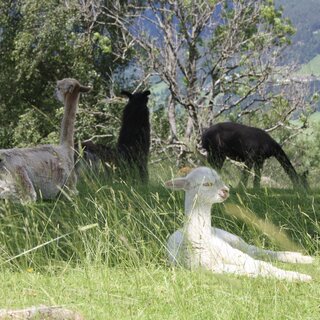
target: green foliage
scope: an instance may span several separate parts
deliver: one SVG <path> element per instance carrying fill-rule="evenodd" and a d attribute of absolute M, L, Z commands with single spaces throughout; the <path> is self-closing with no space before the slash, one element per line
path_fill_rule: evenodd
<path fill-rule="evenodd" d="M 84 8 L 78 1 L 58 2 L 54 0 L 30 0 L 12 1 L 0 0 L 0 25 L 1 29 L 0 46 L 0 67 L 2 71 L 0 78 L 0 111 L 2 115 L 0 122 L 1 131 L 0 136 L 0 147 L 23 146 L 50 141 L 56 139 L 61 113 L 56 111 L 62 105 L 54 99 L 53 94 L 56 80 L 66 77 L 74 77 L 84 84 L 90 84 L 94 89 L 92 93 L 86 97 L 81 98 L 82 103 L 90 106 L 88 111 L 92 113 L 90 127 L 88 121 L 84 128 L 78 126 L 78 136 L 88 138 L 96 134 L 96 127 L 109 116 L 100 119 L 93 115 L 101 110 L 101 97 L 105 97 L 110 86 L 111 73 L 124 61 L 114 62 L 115 47 L 119 46 L 121 42 L 117 35 L 117 29 L 109 25 L 107 17 L 103 15 L 99 16 L 99 24 L 95 19 L 94 13 Z M 96 8 L 98 15 L 103 5 L 108 5 L 108 1 L 104 1 Z M 109 127 L 107 131 L 113 130 Z"/>
<path fill-rule="evenodd" d="M 118 137 L 118 134 L 121 123 L 121 118 L 124 107 L 126 103 L 126 99 L 120 100 L 108 101 L 102 97 L 96 104 L 92 106 L 86 105 L 80 105 L 80 109 L 77 117 L 77 121 L 76 125 L 78 129 L 76 133 L 76 139 L 82 141 L 90 138 L 94 138 L 93 140 L 103 144 L 110 145 L 115 144 Z"/>
<path fill-rule="evenodd" d="M 152 120 L 153 126 L 152 128 L 159 138 L 164 141 L 167 139 L 170 134 L 170 130 L 166 110 L 165 108 L 159 108 L 152 113 Z"/>
<path fill-rule="evenodd" d="M 161 141 L 166 141 L 170 134 L 170 129 L 168 121 L 167 109 L 162 107 L 157 109 L 152 112 L 151 117 L 153 134 L 157 137 L 156 138 L 163 140 Z M 177 132 L 178 136 L 182 136 L 184 133 L 185 128 L 185 124 L 187 120 L 187 114 L 180 109 L 179 107 L 176 113 L 176 122 Z"/>
<path fill-rule="evenodd" d="M 40 143 L 55 143 L 60 140 L 58 136 L 59 132 L 59 127 L 58 123 L 54 124 L 51 119 L 46 116 L 42 114 L 37 110 L 30 109 L 20 116 L 12 138 L 14 145 L 18 147 L 26 147 L 39 144 Z M 44 139 L 41 134 L 47 131 L 48 127 L 54 128 L 56 134 L 52 137 L 49 133 Z M 54 116 L 53 121 L 57 119 Z M 52 140 L 48 140 L 49 136 Z M 26 137 L 26 132 L 27 134 L 27 140 Z"/>
<path fill-rule="evenodd" d="M 258 1 L 259 11 L 259 15 L 253 19 L 250 19 L 254 11 L 252 7 L 248 6 L 241 16 L 241 21 L 234 20 L 240 24 L 234 32 L 239 33 L 240 50 L 244 53 L 251 49 L 255 49 L 257 52 L 268 45 L 279 46 L 290 43 L 290 39 L 295 31 L 289 19 L 283 17 L 283 10 L 275 7 L 274 1 L 264 0 Z M 219 25 L 216 29 L 214 37 L 212 41 L 212 49 L 219 48 L 219 43 L 223 43 L 223 38 L 229 34 L 229 29 L 235 27 L 227 23 Z M 237 2 L 235 2 L 234 7 L 229 5 L 226 0 L 225 4 L 228 9 L 225 13 L 222 18 L 232 21 L 239 13 L 237 7 Z M 239 4 L 243 5 L 243 1 L 239 1 Z"/>
<path fill-rule="evenodd" d="M 224 85 L 224 91 L 234 94 L 238 97 L 250 97 L 252 89 L 261 81 L 262 86 L 265 82 L 263 78 L 267 79 L 266 75 L 275 72 L 276 66 L 272 64 L 271 59 L 272 53 L 290 43 L 290 39 L 294 32 L 291 22 L 286 18 L 284 18 L 282 10 L 276 8 L 273 1 L 265 0 L 257 1 L 258 13 L 252 6 L 244 7 L 244 1 L 237 1 L 230 7 L 226 3 L 227 9 L 222 16 L 227 22 L 218 26 L 215 31 L 214 36 L 209 45 L 212 51 L 218 53 L 213 58 L 212 64 L 217 65 L 215 60 L 226 59 L 220 55 L 223 50 L 227 50 L 223 47 L 231 35 L 234 37 L 234 46 L 238 49 L 232 52 L 233 48 L 230 48 L 226 52 L 229 56 L 226 63 L 228 67 L 221 65 L 228 70 L 234 68 L 236 75 L 227 70 L 228 80 Z M 269 63 L 260 61 L 261 56 L 265 56 L 265 61 L 270 61 Z M 236 28 L 233 24 L 237 24 Z M 220 72 L 224 72 L 221 68 Z"/>
<path fill-rule="evenodd" d="M 93 35 L 93 41 L 96 41 L 101 49 L 103 53 L 107 54 L 111 53 L 111 41 L 109 37 L 99 34 L 101 33 L 95 32 Z"/>
<path fill-rule="evenodd" d="M 309 173 L 309 180 L 311 185 L 316 186 L 318 185 L 318 177 L 320 173 L 320 161 L 319 157 L 320 149 L 320 130 L 319 119 L 320 115 L 318 111 L 310 117 L 309 125 L 308 129 L 294 139 L 293 144 L 289 149 L 290 152 L 295 159 L 298 164 L 303 165 L 305 169 L 308 169 Z M 301 122 L 297 121 L 296 120 L 294 123 L 300 126 Z"/>

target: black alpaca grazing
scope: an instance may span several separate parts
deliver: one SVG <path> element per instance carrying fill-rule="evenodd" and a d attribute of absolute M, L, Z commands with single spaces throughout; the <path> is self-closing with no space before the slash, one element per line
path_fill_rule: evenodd
<path fill-rule="evenodd" d="M 117 144 L 117 151 L 119 158 L 123 163 L 123 165 L 132 171 L 137 171 L 142 182 L 148 182 L 148 160 L 150 145 L 150 133 L 149 110 L 147 106 L 148 98 L 150 91 L 148 90 L 143 92 L 132 94 L 126 91 L 122 91 L 122 94 L 128 96 L 129 101 L 124 110 L 122 120 L 122 125 Z"/>
<path fill-rule="evenodd" d="M 261 170 L 266 159 L 273 156 L 277 159 L 293 183 L 294 188 L 307 188 L 306 177 L 298 175 L 287 156 L 278 143 L 267 133 L 261 129 L 240 124 L 229 122 L 224 123 L 219 123 L 208 128 L 202 135 L 202 147 L 207 150 L 208 154 L 207 160 L 214 169 L 221 170 L 226 157 L 238 161 L 242 162 L 248 167 L 242 172 L 241 182 L 246 186 L 250 170 L 254 167 L 254 188 L 260 188 Z"/>
<path fill-rule="evenodd" d="M 148 98 L 150 91 L 145 91 L 132 94 L 126 91 L 120 92 L 129 98 L 129 101 L 123 110 L 122 123 L 116 148 L 99 144 L 95 144 L 91 142 L 84 142 L 81 144 L 84 151 L 84 157 L 87 162 L 91 164 L 91 167 L 98 167 L 101 161 L 106 171 L 108 171 L 108 165 L 113 164 L 121 169 L 123 178 L 125 179 L 124 175 L 128 173 L 142 182 L 148 182 L 148 160 L 150 144 L 150 132 L 149 111 L 147 106 Z"/>

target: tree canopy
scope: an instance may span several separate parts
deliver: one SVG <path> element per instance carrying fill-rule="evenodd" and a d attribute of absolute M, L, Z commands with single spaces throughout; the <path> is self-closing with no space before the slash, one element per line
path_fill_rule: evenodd
<path fill-rule="evenodd" d="M 53 96 L 55 80 L 67 77 L 73 77 L 94 87 L 93 93 L 81 101 L 82 106 L 77 121 L 77 139 L 98 139 L 106 143 L 112 143 L 116 137 L 114 131 L 119 125 L 119 99 L 115 99 L 119 88 L 138 89 L 142 86 L 150 87 L 157 81 L 166 85 L 165 92 L 158 99 L 162 114 L 154 112 L 154 133 L 161 137 L 170 136 L 170 142 L 185 139 L 189 141 L 199 140 L 203 128 L 220 119 L 248 122 L 272 130 L 280 127 L 288 129 L 290 124 L 289 120 L 293 113 L 304 115 L 308 102 L 299 82 L 290 80 L 291 69 L 281 63 L 282 52 L 289 45 L 294 29 L 289 20 L 283 16 L 282 9 L 275 6 L 273 0 L 242 0 L 160 1 L 54 0 L 0 0 L 0 113 L 0 147 L 24 146 L 40 143 L 57 141 L 59 122 L 62 110 Z M 168 130 L 165 134 L 155 131 Z M 291 135 L 286 132 L 284 139 Z"/>
<path fill-rule="evenodd" d="M 124 60 L 118 59 L 116 53 L 120 46 L 121 40 L 118 36 L 117 27 L 111 24 L 107 17 L 102 14 L 102 7 L 108 5 L 108 1 L 90 2 L 83 1 L 29 0 L 0 0 L 0 25 L 1 29 L 0 48 L 0 65 L 1 69 L 0 82 L 0 111 L 2 116 L 0 120 L 0 146 L 4 147 L 41 142 L 47 138 L 49 134 L 56 131 L 57 122 L 55 116 L 57 112 L 57 101 L 52 97 L 56 80 L 66 77 L 74 77 L 85 83 L 89 83 L 94 87 L 94 91 L 86 103 L 88 108 L 87 116 L 83 113 L 80 122 L 83 127 L 89 127 L 88 122 L 94 126 L 87 134 L 98 134 L 96 124 L 107 120 L 101 109 L 101 101 L 106 95 L 111 86 L 114 70 L 123 64 Z M 96 114 L 90 113 L 91 108 Z"/>

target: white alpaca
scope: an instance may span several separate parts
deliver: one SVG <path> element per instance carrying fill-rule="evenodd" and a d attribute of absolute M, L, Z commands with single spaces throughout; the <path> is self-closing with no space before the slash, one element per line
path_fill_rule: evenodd
<path fill-rule="evenodd" d="M 274 260 L 285 262 L 300 263 L 311 263 L 314 259 L 309 256 L 305 256 L 297 252 L 277 252 L 269 250 L 264 250 L 248 244 L 239 237 L 220 229 L 211 227 L 211 207 L 213 203 L 220 203 L 227 199 L 229 195 L 229 190 L 214 170 L 206 167 L 199 167 L 190 172 L 185 178 L 177 178 L 170 181 L 166 182 L 166 186 L 173 189 L 185 191 L 185 209 L 186 221 L 183 228 L 175 232 L 168 238 L 167 249 L 169 253 L 169 262 L 173 264 L 180 264 L 191 269 L 200 267 L 218 273 L 229 273 L 254 277 L 260 276 L 269 277 L 274 277 L 280 279 L 303 281 L 311 281 L 311 276 L 296 272 L 279 269 L 266 262 L 254 259 L 269 257 Z"/>
<path fill-rule="evenodd" d="M 81 92 L 88 92 L 90 88 L 81 85 L 77 80 L 67 78 L 57 82 L 56 93 L 60 101 L 64 103 L 64 114 L 61 126 L 60 141 L 60 145 L 44 145 L 31 148 L 24 148 L 4 149 L 0 150 L 0 199 L 4 199 L 8 198 L 16 200 L 27 201 L 35 201 L 38 193 L 43 199 L 52 199 L 58 194 L 62 187 L 66 184 L 72 192 L 76 192 L 76 177 L 74 171 L 74 125 L 79 97 Z"/>

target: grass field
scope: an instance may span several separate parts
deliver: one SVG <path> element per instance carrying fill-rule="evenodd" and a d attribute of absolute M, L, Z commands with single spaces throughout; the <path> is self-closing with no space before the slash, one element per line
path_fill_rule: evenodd
<path fill-rule="evenodd" d="M 302 65 L 301 69 L 298 72 L 298 74 L 305 75 L 311 75 L 319 76 L 320 74 L 320 55 L 318 55 L 316 56 L 306 64 Z"/>
<path fill-rule="evenodd" d="M 166 261 L 165 242 L 170 233 L 180 226 L 183 220 L 183 194 L 166 190 L 161 183 L 172 175 L 170 169 L 158 167 L 151 172 L 153 177 L 149 187 L 131 186 L 119 180 L 109 181 L 89 179 L 81 183 L 79 196 L 73 199 L 63 196 L 55 202 L 41 202 L 24 206 L 7 202 L 0 202 L 0 308 L 19 308 L 35 305 L 59 305 L 79 311 L 88 319 L 320 319 L 320 265 L 318 257 L 313 265 L 303 265 L 276 264 L 289 270 L 296 270 L 312 275 L 314 280 L 310 283 L 292 283 L 262 278 L 252 279 L 227 275 L 217 275 L 203 271 L 190 271 L 179 268 L 174 269 L 167 266 Z M 274 249 L 297 250 L 316 255 L 319 249 L 319 225 L 320 199 L 319 192 L 315 190 L 310 194 L 293 192 L 288 185 L 288 189 L 239 190 L 233 189 L 230 197 L 225 203 L 214 206 L 212 217 L 213 224 L 239 235 L 252 244 Z"/>

